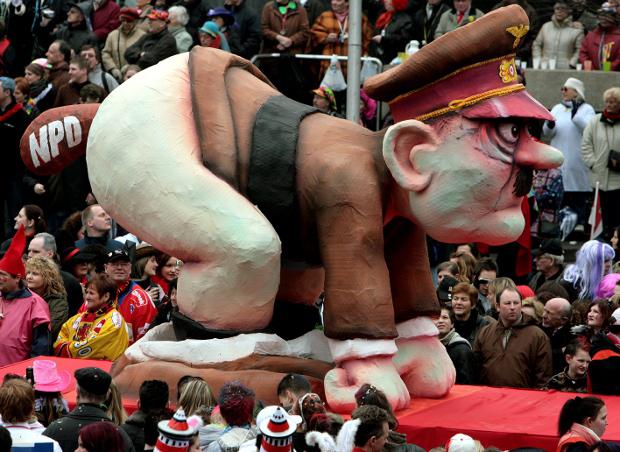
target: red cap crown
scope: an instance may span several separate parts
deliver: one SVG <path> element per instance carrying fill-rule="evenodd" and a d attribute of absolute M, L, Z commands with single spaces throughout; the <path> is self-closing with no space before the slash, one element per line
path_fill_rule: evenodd
<path fill-rule="evenodd" d="M 25 267 L 22 259 L 26 246 L 26 239 L 23 225 L 21 225 L 13 238 L 9 247 L 4 256 L 0 261 L 0 270 L 15 276 L 19 276 L 23 278 L 25 275 Z"/>

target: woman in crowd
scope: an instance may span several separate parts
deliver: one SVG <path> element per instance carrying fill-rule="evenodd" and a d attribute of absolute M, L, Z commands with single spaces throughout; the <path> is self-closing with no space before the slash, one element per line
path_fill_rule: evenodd
<path fill-rule="evenodd" d="M 52 422 L 68 414 L 69 410 L 68 403 L 62 396 L 62 392 L 66 390 L 70 385 L 72 381 L 72 376 L 67 370 L 58 370 L 56 363 L 50 360 L 36 359 L 33 364 L 33 373 L 35 384 L 35 413 L 39 422 L 46 427 Z"/>
<path fill-rule="evenodd" d="M 32 256 L 26 263 L 26 282 L 28 289 L 40 296 L 46 301 L 49 307 L 51 318 L 51 330 L 52 342 L 55 341 L 62 326 L 68 318 L 68 309 L 67 294 L 58 267 L 54 262 L 47 258 L 39 256 Z"/>
<path fill-rule="evenodd" d="M 610 272 L 612 260 L 615 254 L 613 249 L 610 245 L 594 240 L 592 240 L 584 243 L 577 253 L 575 264 L 569 265 L 566 269 L 560 282 L 569 293 L 569 301 L 573 301 L 578 299 L 587 300 L 593 300 L 596 295 L 596 290 L 603 277 Z"/>
<path fill-rule="evenodd" d="M 592 194 L 590 182 L 588 178 L 588 170 L 581 156 L 581 144 L 583 132 L 588 123 L 595 114 L 593 107 L 585 101 L 585 90 L 583 82 L 575 78 L 569 77 L 561 89 L 562 100 L 552 108 L 551 113 L 556 121 L 546 121 L 543 127 L 543 137 L 551 140 L 550 144 L 561 151 L 564 156 L 564 162 L 561 168 L 563 185 L 563 206 L 568 206 L 578 214 L 578 224 L 585 224 L 589 211 L 587 207 L 591 202 Z"/>
<path fill-rule="evenodd" d="M 580 47 L 584 36 L 583 25 L 573 22 L 570 6 L 564 1 L 559 1 L 555 3 L 551 20 L 543 25 L 534 41 L 532 48 L 532 55 L 534 60 L 541 61 L 542 67 L 548 67 L 551 69 L 567 69 L 570 67 L 575 68 L 578 61 Z M 555 68 L 550 62 L 555 61 Z"/>
<path fill-rule="evenodd" d="M 170 289 L 169 285 L 174 279 L 178 278 L 180 269 L 183 263 L 178 259 L 162 252 L 157 258 L 157 270 L 156 275 L 151 278 L 151 282 L 158 284 L 163 289 L 165 293 L 169 293 Z"/>
<path fill-rule="evenodd" d="M 151 280 L 157 273 L 158 264 L 157 256 L 161 253 L 150 245 L 144 242 L 136 247 L 135 260 L 132 269 L 132 278 L 148 293 L 157 308 L 159 308 L 166 294 L 162 288 Z"/>
<path fill-rule="evenodd" d="M 116 281 L 104 274 L 99 274 L 87 283 L 85 298 L 86 311 L 78 314 L 71 318 L 63 325 L 59 336 L 54 345 L 54 351 L 57 356 L 86 359 L 100 359 L 115 360 L 125 351 L 129 342 L 126 323 L 120 313 L 114 308 L 117 290 Z"/>
<path fill-rule="evenodd" d="M 470 343 L 455 331 L 454 326 L 456 319 L 453 311 L 442 307 L 440 315 L 434 322 L 439 332 L 439 339 L 445 347 L 449 356 L 453 363 L 456 370 L 456 384 L 474 384 L 475 372 L 474 361 L 474 357 Z"/>
<path fill-rule="evenodd" d="M 446 261 L 439 264 L 436 269 L 437 273 L 437 282 L 440 283 L 444 278 L 448 276 L 456 279 L 462 282 L 460 278 L 460 272 L 458 264 L 450 261 Z"/>
<path fill-rule="evenodd" d="M 406 46 L 412 38 L 413 32 L 413 21 L 411 15 L 407 10 L 408 4 L 407 0 L 383 0 L 385 11 L 376 20 L 374 33 L 370 47 L 370 55 L 379 58 L 384 65 L 389 63 L 397 57 L 398 52 L 404 52 Z"/>
<path fill-rule="evenodd" d="M 125 422 L 128 417 L 122 403 L 122 396 L 119 389 L 117 385 L 112 381 L 110 385 L 110 391 L 107 401 L 106 399 L 107 413 L 108 417 L 110 418 L 115 425 L 119 426 Z"/>
<path fill-rule="evenodd" d="M 588 451 L 590 446 L 600 441 L 601 436 L 604 434 L 607 424 L 607 410 L 603 400 L 596 397 L 576 397 L 573 399 L 569 399 L 564 405 L 561 410 L 558 422 L 558 431 L 561 438 L 557 448 L 557 452 L 583 452 Z"/>
<path fill-rule="evenodd" d="M 217 403 L 207 382 L 201 379 L 192 379 L 184 385 L 181 394 L 179 401 L 179 406 L 183 408 L 186 416 L 190 416 L 196 413 L 197 410 L 202 407 L 214 407 Z"/>
<path fill-rule="evenodd" d="M 587 317 L 587 324 L 595 335 L 600 334 L 605 335 L 611 319 L 612 312 L 609 303 L 605 300 L 599 300 L 591 302 Z"/>
<path fill-rule="evenodd" d="M 226 37 L 220 30 L 218 24 L 210 20 L 205 22 L 198 32 L 200 46 L 214 48 L 230 52 L 230 48 Z"/>
<path fill-rule="evenodd" d="M 178 311 L 177 296 L 177 279 L 173 279 L 169 284 L 169 291 L 163 301 L 158 308 L 158 313 L 151 325 L 149 329 L 151 329 L 163 323 L 170 322 L 172 313 Z"/>
<path fill-rule="evenodd" d="M 28 81 L 30 89 L 30 98 L 34 107 L 36 107 L 39 112 L 42 112 L 52 107 L 54 103 L 56 95 L 56 91 L 53 85 L 46 80 L 46 71 L 49 66 L 45 58 L 41 58 L 34 61 L 25 68 L 25 74 L 24 78 Z"/>
<path fill-rule="evenodd" d="M 541 324 L 544 311 L 544 305 L 534 297 L 531 296 L 523 298 L 522 305 L 522 312 L 526 314 L 530 317 L 535 320 L 538 325 Z"/>
<path fill-rule="evenodd" d="M 344 56 L 348 55 L 349 10 L 349 4 L 348 0 L 331 0 L 331 9 L 322 13 L 316 20 L 311 29 L 311 45 L 313 52 L 327 56 L 335 55 Z M 372 34 L 372 30 L 368 23 L 366 16 L 362 14 L 362 55 L 367 55 Z M 321 63 L 321 78 L 329 66 L 330 62 L 326 60 Z M 346 78 L 346 64 L 341 63 L 342 71 Z"/>
<path fill-rule="evenodd" d="M 611 237 L 614 228 L 620 225 L 620 174 L 620 87 L 612 87 L 604 92 L 604 100 L 605 108 L 603 112 L 594 116 L 584 130 L 581 149 L 583 161 L 590 171 L 590 178 L 593 188 L 599 183 L 601 209 L 604 231 L 607 238 Z"/>
<path fill-rule="evenodd" d="M 23 224 L 27 242 L 26 247 L 27 250 L 30 242 L 35 235 L 41 232 L 47 232 L 47 226 L 43 210 L 39 206 L 32 204 L 27 204 L 22 207 L 14 219 L 15 223 L 13 228 L 17 231 L 22 224 Z M 7 239 L 2 245 L 2 251 L 6 252 L 11 242 L 11 239 Z"/>
<path fill-rule="evenodd" d="M 458 251 L 450 254 L 450 261 L 455 263 L 459 266 L 460 280 L 464 278 L 469 282 L 473 281 L 474 275 L 474 271 L 476 264 L 476 260 L 474 256 L 470 253 L 465 251 Z"/>
<path fill-rule="evenodd" d="M 23 107 L 24 111 L 26 111 L 30 117 L 34 118 L 39 115 L 39 111 L 34 103 L 34 100 L 30 96 L 30 85 L 25 77 L 18 77 L 14 79 L 15 85 L 14 96 L 17 103 L 21 103 Z"/>
<path fill-rule="evenodd" d="M 122 452 L 125 450 L 123 438 L 117 426 L 109 422 L 95 422 L 85 426 L 80 429 L 78 440 L 78 447 L 75 452 Z"/>

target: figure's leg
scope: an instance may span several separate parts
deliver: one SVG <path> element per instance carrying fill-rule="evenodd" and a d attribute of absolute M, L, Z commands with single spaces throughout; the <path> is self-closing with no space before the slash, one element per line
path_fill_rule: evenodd
<path fill-rule="evenodd" d="M 90 179 L 94 193 L 107 211 L 122 225 L 156 247 L 185 261 L 179 284 L 179 306 L 182 313 L 212 329 L 251 331 L 265 327 L 269 322 L 278 285 L 280 264 L 280 242 L 274 229 L 258 209 L 203 165 L 193 117 L 186 53 L 167 60 L 153 68 L 140 73 L 137 79 L 124 84 L 112 93 L 98 111 L 90 131 L 87 152 Z"/>

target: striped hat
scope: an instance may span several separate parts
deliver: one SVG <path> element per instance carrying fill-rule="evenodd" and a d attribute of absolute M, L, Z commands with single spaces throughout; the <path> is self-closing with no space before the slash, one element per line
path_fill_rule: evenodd
<path fill-rule="evenodd" d="M 179 408 L 174 415 L 172 419 L 162 421 L 158 423 L 159 436 L 154 450 L 161 452 L 176 452 L 187 451 L 191 443 L 193 436 L 197 431 L 188 424 L 183 408 Z"/>

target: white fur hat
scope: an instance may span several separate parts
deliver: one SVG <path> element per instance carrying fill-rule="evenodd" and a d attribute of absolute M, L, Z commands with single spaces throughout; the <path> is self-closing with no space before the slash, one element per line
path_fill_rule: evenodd
<path fill-rule="evenodd" d="M 585 100 L 585 89 L 584 85 L 582 81 L 572 77 L 569 77 L 566 81 L 563 86 L 567 88 L 571 88 L 575 90 L 579 95 L 581 98 Z"/>

